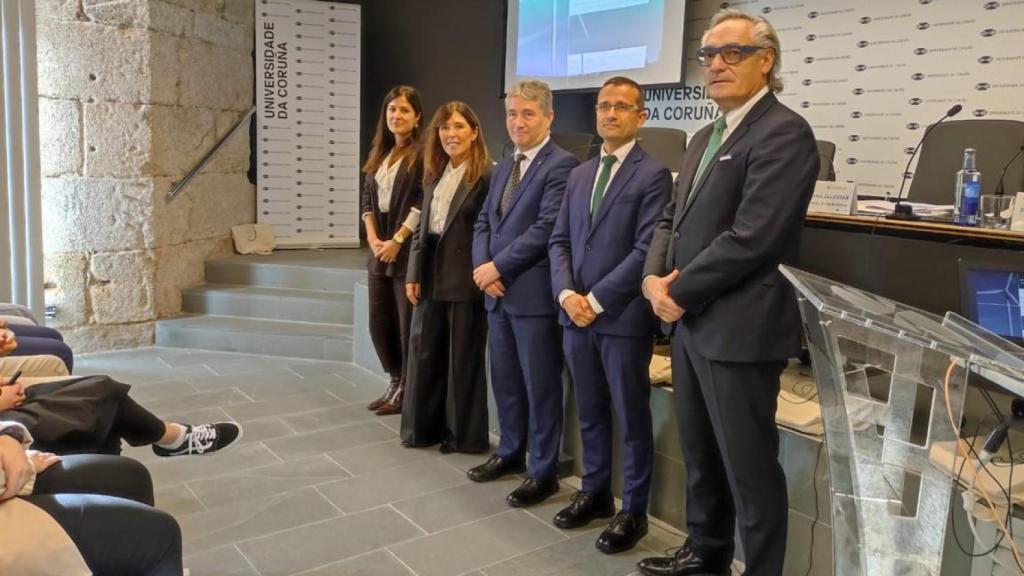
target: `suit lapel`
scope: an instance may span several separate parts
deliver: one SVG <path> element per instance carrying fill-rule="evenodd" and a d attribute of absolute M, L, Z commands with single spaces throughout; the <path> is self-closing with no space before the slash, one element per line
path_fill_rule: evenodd
<path fill-rule="evenodd" d="M 509 213 L 511 213 L 522 195 L 522 191 L 526 189 L 530 182 L 540 169 L 542 164 L 550 154 L 552 149 L 553 141 L 549 141 L 537 154 L 531 162 L 525 174 L 522 175 L 520 182 L 513 194 L 513 197 L 507 210 L 502 216 L 503 221 Z"/>
<path fill-rule="evenodd" d="M 502 161 L 499 165 L 493 182 L 499 185 L 497 190 L 495 190 L 496 196 L 491 203 L 490 209 L 491 215 L 494 221 L 499 222 L 505 218 L 499 215 L 500 204 L 504 189 L 507 184 L 508 180 L 511 176 L 511 169 L 514 162 L 514 156 Z"/>
<path fill-rule="evenodd" d="M 736 128 L 729 136 L 709 162 L 698 182 L 693 186 L 679 219 L 679 224 L 683 220 L 699 195 L 702 191 L 709 177 L 721 159 L 749 130 L 750 125 L 757 121 L 777 100 L 773 94 L 770 92 L 759 100 L 746 115 L 741 125 Z"/>
<path fill-rule="evenodd" d="M 680 223 L 684 208 L 687 204 L 692 190 L 692 185 L 704 151 L 706 148 L 713 130 L 713 126 L 708 126 L 697 133 L 690 144 L 690 148 L 694 153 L 688 155 L 680 172 L 677 177 L 676 188 L 681 191 L 682 197 L 676 199 L 676 208 L 673 221 L 673 229 Z M 700 154 L 696 154 L 696 150 L 701 150 Z"/>
<path fill-rule="evenodd" d="M 581 193 L 578 193 L 571 199 L 577 203 L 574 212 L 581 215 L 583 222 L 581 229 L 585 231 L 585 235 L 588 237 L 593 227 L 590 215 L 590 208 L 592 193 L 600 164 L 596 156 L 584 164 L 587 175 L 583 182 L 584 187 Z"/>
<path fill-rule="evenodd" d="M 611 209 L 611 206 L 615 200 L 623 191 L 635 173 L 639 163 L 643 158 L 644 153 L 638 145 L 634 144 L 632 149 L 623 162 L 623 164 L 616 173 L 612 179 L 601 202 L 597 215 L 593 219 L 593 224 L 590 231 L 591 235 Z"/>
<path fill-rule="evenodd" d="M 455 219 L 456 215 L 467 197 L 469 190 L 464 180 L 460 182 L 460 183 L 453 197 L 447 213 L 444 227 L 440 236 L 443 237 L 446 233 Z"/>
<path fill-rule="evenodd" d="M 404 182 L 408 175 L 407 166 L 404 160 L 398 160 L 401 164 L 398 168 L 392 188 L 392 192 L 389 202 L 389 214 L 394 214 L 397 209 L 397 204 L 399 201 L 399 192 L 403 190 Z"/>

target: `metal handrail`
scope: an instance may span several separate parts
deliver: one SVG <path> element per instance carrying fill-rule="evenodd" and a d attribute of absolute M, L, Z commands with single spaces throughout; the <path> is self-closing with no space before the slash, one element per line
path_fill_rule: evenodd
<path fill-rule="evenodd" d="M 253 115 L 257 107 L 253 106 L 242 116 L 231 130 L 215 144 L 191 171 L 180 181 L 174 185 L 167 195 L 167 201 L 171 200 L 207 165 L 218 151 L 239 129 L 246 120 Z"/>

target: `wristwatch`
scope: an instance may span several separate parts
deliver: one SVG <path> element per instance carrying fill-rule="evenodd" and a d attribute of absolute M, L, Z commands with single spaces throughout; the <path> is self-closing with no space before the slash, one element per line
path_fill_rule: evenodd
<path fill-rule="evenodd" d="M 9 436 L 14 439 L 20 444 L 24 444 L 25 440 L 25 436 L 24 432 L 21 428 L 14 426 L 9 426 L 0 430 L 0 436 Z"/>
<path fill-rule="evenodd" d="M 394 241 L 400 245 L 404 243 L 405 239 L 399 232 L 396 232 L 392 239 Z"/>

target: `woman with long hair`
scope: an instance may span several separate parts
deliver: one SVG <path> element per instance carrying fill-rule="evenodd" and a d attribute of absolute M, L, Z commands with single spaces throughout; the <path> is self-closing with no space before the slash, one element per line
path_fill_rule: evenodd
<path fill-rule="evenodd" d="M 465 103 L 454 101 L 442 105 L 435 114 L 428 129 L 424 155 L 424 197 L 421 224 L 413 239 L 406 279 L 407 297 L 414 306 L 406 376 L 407 382 L 401 427 L 402 442 L 409 447 L 429 446 L 439 443 L 442 452 L 483 452 L 489 449 L 485 365 L 484 361 L 487 329 L 482 294 L 473 281 L 471 251 L 475 222 L 488 190 L 487 173 L 491 164 L 478 117 Z"/>
<path fill-rule="evenodd" d="M 421 102 L 417 89 L 407 86 L 397 86 L 388 92 L 382 104 L 370 153 L 363 168 L 365 179 L 360 200 L 360 211 L 372 253 L 368 264 L 369 327 L 372 341 L 382 366 L 390 376 L 390 384 L 384 395 L 366 406 L 380 416 L 401 413 L 404 391 L 404 360 L 408 348 L 411 306 L 405 295 L 405 277 L 408 260 L 410 239 L 418 226 L 422 201 L 422 161 L 420 144 Z"/>

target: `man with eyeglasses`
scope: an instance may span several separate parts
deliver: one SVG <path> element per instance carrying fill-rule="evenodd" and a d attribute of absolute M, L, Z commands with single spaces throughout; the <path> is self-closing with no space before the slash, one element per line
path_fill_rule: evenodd
<path fill-rule="evenodd" d="M 727 8 L 714 16 L 697 55 L 710 96 L 724 115 L 692 137 L 673 197 L 658 221 L 644 269 L 643 292 L 672 340 L 672 379 L 679 437 L 687 469 L 687 541 L 671 555 L 642 560 L 637 566 L 647 576 L 729 575 L 734 549 L 734 534 L 738 524 L 748 576 L 781 576 L 785 554 L 788 511 L 786 480 L 778 460 L 779 440 L 775 419 L 779 379 L 788 359 L 800 351 L 800 319 L 793 291 L 776 266 L 797 260 L 804 217 L 814 188 L 818 166 L 815 138 L 808 122 L 778 101 L 774 93 L 782 90 L 778 34 L 765 19 Z"/>
<path fill-rule="evenodd" d="M 650 385 L 648 369 L 653 351 L 652 335 L 658 323 L 640 293 L 641 276 L 654 225 L 671 194 L 671 172 L 636 145 L 637 131 L 647 118 L 641 86 L 629 78 L 617 77 L 607 80 L 599 92 L 596 108 L 598 134 L 604 139 L 600 155 L 574 169 L 569 175 L 565 196 L 549 244 L 553 294 L 562 308 L 563 348 L 574 384 L 581 432 L 583 460 L 582 490 L 573 496 L 571 505 L 556 514 L 553 524 L 564 529 L 581 528 L 597 518 L 614 517 L 595 543 L 598 549 L 608 554 L 630 550 L 648 532 L 647 509 L 653 457 L 653 434 L 649 405 Z M 611 489 L 612 463 L 612 410 L 619 426 L 623 471 L 622 510 L 616 515 Z"/>

